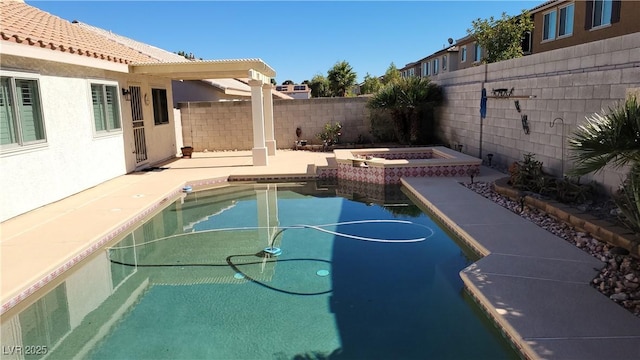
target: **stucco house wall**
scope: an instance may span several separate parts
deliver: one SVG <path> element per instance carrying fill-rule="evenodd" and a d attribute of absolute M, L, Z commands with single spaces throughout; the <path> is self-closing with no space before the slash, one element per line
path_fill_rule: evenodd
<path fill-rule="evenodd" d="M 3 54 L 0 59 L 3 75 L 9 71 L 38 77 L 44 125 L 46 130 L 46 143 L 39 146 L 13 149 L 0 151 L 0 185 L 5 190 L 0 197 L 0 222 L 87 189 L 108 180 L 135 170 L 137 165 L 135 160 L 130 105 L 121 94 L 121 89 L 133 85 L 140 85 L 143 92 L 150 93 L 151 86 L 167 89 L 169 102 L 171 98 L 171 82 L 157 77 L 150 82 L 148 78 L 118 72 Z M 118 85 L 122 130 L 103 135 L 95 133 L 91 104 L 91 81 L 105 81 Z M 150 101 L 143 109 L 145 120 L 148 159 L 147 163 L 152 164 L 175 156 L 175 130 L 173 122 L 173 112 L 169 109 L 169 124 L 154 125 L 152 105 Z"/>

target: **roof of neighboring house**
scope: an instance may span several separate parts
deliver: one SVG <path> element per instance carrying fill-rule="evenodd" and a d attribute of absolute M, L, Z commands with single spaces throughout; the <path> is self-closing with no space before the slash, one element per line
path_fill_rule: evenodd
<path fill-rule="evenodd" d="M 1 0 L 0 5 L 0 40 L 41 48 L 45 48 L 66 53 L 89 57 L 112 62 L 127 64 L 135 62 L 158 62 L 154 58 L 130 47 L 119 43 L 90 30 L 75 25 L 68 21 L 26 4 L 22 1 L 8 0 Z"/>

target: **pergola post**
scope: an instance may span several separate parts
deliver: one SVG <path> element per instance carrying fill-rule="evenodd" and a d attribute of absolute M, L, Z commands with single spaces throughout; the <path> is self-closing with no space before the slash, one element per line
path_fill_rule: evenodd
<path fill-rule="evenodd" d="M 271 83 L 263 84 L 264 114 L 265 126 L 266 146 L 268 155 L 271 156 L 275 155 L 276 148 L 276 144 L 274 130 L 273 107 L 273 86 Z"/>
<path fill-rule="evenodd" d="M 267 150 L 265 142 L 264 117 L 264 106 L 262 81 L 258 80 L 249 80 L 249 84 L 251 88 L 252 117 L 253 123 L 253 140 L 254 146 L 252 150 L 253 162 L 253 166 L 264 166 L 268 165 L 268 159 Z"/>

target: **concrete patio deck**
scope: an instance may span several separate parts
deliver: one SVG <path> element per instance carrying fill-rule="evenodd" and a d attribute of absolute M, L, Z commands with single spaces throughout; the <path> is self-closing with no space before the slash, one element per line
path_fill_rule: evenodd
<path fill-rule="evenodd" d="M 555 236 L 458 184 L 468 178 L 412 178 L 404 180 L 406 186 L 453 230 L 486 256 L 462 272 L 461 276 L 479 302 L 517 344 L 527 357 L 551 359 L 640 359 L 640 320 L 592 288 L 589 283 L 602 265 L 599 261 Z M 175 197 L 185 184 L 204 185 L 225 181 L 229 177 L 244 179 L 257 178 L 263 179 L 278 178 L 302 180 L 315 177 L 315 166 L 324 166 L 334 161 L 332 154 L 301 151 L 278 151 L 276 156 L 269 158 L 270 166 L 251 167 L 251 153 L 247 151 L 196 153 L 192 159 L 178 159 L 162 165 L 156 170 L 125 175 L 99 185 L 93 188 L 4 222 L 0 226 L 2 313 L 17 311 L 33 300 L 29 295 L 36 292 L 76 263 L 98 250 L 125 228 L 162 207 L 163 203 Z M 504 175 L 483 167 L 478 181 L 490 181 Z"/>

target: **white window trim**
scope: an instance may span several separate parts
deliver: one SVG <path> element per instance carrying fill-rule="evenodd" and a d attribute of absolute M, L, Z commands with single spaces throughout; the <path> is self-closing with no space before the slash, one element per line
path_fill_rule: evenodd
<path fill-rule="evenodd" d="M 463 63 L 466 62 L 467 57 L 468 57 L 467 47 L 466 45 L 461 47 L 461 61 L 459 62 Z M 464 57 L 462 58 L 462 54 L 464 54 Z M 464 52 L 463 50 L 464 48 Z"/>
<path fill-rule="evenodd" d="M 542 14 L 542 28 L 541 39 L 542 37 L 541 43 L 545 43 L 553 41 L 557 39 L 557 32 L 559 31 L 558 27 L 559 23 L 559 9 L 557 8 L 553 8 Z M 544 20 L 546 15 L 553 13 L 554 11 L 556 14 L 555 18 L 556 16 L 554 27 L 554 33 L 550 35 L 553 36 L 547 39 L 544 39 Z"/>
<path fill-rule="evenodd" d="M 148 104 L 151 108 L 153 125 L 156 126 L 166 126 L 172 124 L 172 117 L 171 113 L 172 109 L 171 94 L 168 87 L 164 84 L 151 84 L 149 88 L 149 102 L 144 104 Z M 167 122 L 158 124 L 155 123 L 155 115 L 153 105 L 153 89 L 164 90 L 166 93 L 167 99 Z M 292 93 L 295 91 L 291 90 L 290 92 Z M 290 88 L 293 89 L 293 86 Z"/>
<path fill-rule="evenodd" d="M 36 141 L 32 141 L 25 144 L 15 143 L 3 145 L 0 146 L 0 153 L 3 157 L 7 155 L 15 155 L 45 148 L 48 148 L 47 128 L 45 119 L 44 102 L 42 97 L 41 82 L 41 76 L 39 73 L 4 70 L 4 68 L 0 74 L 1 76 L 29 80 L 36 80 L 38 85 L 38 94 L 40 102 L 40 114 L 42 122 L 44 137 L 44 139 Z"/>
<path fill-rule="evenodd" d="M 572 22 L 574 26 L 575 24 L 575 7 L 574 2 L 570 3 L 562 6 L 557 7 L 557 32 L 556 39 L 560 39 L 567 38 L 573 36 L 573 29 L 571 29 L 571 34 L 559 35 L 560 29 L 560 10 L 566 8 L 573 6 L 573 17 Z"/>
<path fill-rule="evenodd" d="M 592 17 L 591 22 L 592 20 L 592 26 L 589 30 L 589 31 L 598 30 L 609 27 L 612 25 L 611 21 L 613 20 L 610 18 L 608 23 L 595 26 L 596 25 L 593 25 L 595 19 L 593 18 L 595 15 L 592 11 Z M 613 8 L 613 0 L 611 0 L 612 4 L 611 5 Z M 595 8 L 595 2 L 594 0 L 593 5 Z M 612 7 L 612 11 L 613 13 L 613 9 Z M 595 10 L 595 9 L 596 8 L 592 9 Z"/>
<path fill-rule="evenodd" d="M 482 50 L 481 46 L 479 44 L 475 43 L 474 46 L 474 59 L 473 63 L 476 64 L 481 63 L 482 61 L 482 55 L 481 57 Z M 476 57 L 478 58 L 476 61 Z M 477 51 L 478 50 L 480 51 Z"/>
<path fill-rule="evenodd" d="M 122 107 L 125 100 L 121 95 L 122 91 L 117 81 L 112 81 L 101 79 L 88 79 L 87 82 L 88 104 L 90 116 L 90 125 L 94 140 L 95 139 L 117 136 L 122 136 L 124 123 L 122 115 Z M 116 93 L 118 100 L 118 114 L 120 121 L 120 128 L 116 129 L 108 130 L 96 131 L 95 124 L 95 116 L 93 108 L 93 101 L 91 91 L 91 84 L 114 86 L 116 87 Z"/>

